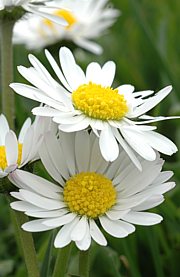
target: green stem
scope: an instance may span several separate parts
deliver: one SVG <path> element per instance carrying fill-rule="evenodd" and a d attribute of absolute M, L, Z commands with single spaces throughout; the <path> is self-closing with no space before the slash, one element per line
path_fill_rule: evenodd
<path fill-rule="evenodd" d="M 23 231 L 21 227 L 24 223 L 28 221 L 28 217 L 23 213 L 10 209 L 10 210 L 12 221 L 14 225 L 15 235 L 17 243 L 23 255 L 27 270 L 28 273 L 28 277 L 38 277 L 40 276 L 39 272 L 38 265 L 34 243 L 33 238 L 31 233 Z M 10 203 L 12 199 L 8 196 L 6 198 L 9 204 L 11 204 Z"/>
<path fill-rule="evenodd" d="M 85 251 L 80 251 L 79 256 L 79 273 L 80 277 L 89 277 L 89 250 Z"/>
<path fill-rule="evenodd" d="M 38 277 L 40 276 L 38 266 L 37 260 L 36 253 L 32 236 L 32 234 L 28 232 L 26 232 L 21 229 L 21 225 L 28 221 L 28 217 L 23 213 L 12 210 L 11 209 L 12 216 L 14 220 L 14 224 L 17 238 L 20 243 L 20 246 L 23 253 L 24 259 L 26 266 L 28 274 L 28 277 Z"/>
<path fill-rule="evenodd" d="M 2 111 L 5 115 L 8 121 L 9 125 L 11 129 L 14 129 L 14 119 L 15 117 L 14 112 L 15 108 L 14 99 L 14 94 L 10 88 L 9 85 L 13 80 L 13 56 L 12 37 L 13 27 L 15 22 L 13 21 L 15 20 L 9 20 L 5 18 L 0 21 L 0 34 L 1 64 L 1 82 L 2 104 Z"/>
<path fill-rule="evenodd" d="M 54 270 L 53 275 L 53 277 L 65 277 L 67 272 L 69 259 L 71 251 L 72 245 L 72 243 L 71 243 L 65 247 L 61 249 L 59 249 L 58 254 L 56 261 Z"/>

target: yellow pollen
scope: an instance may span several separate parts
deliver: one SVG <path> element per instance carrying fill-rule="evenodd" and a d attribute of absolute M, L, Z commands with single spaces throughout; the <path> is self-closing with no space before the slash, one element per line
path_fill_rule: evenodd
<path fill-rule="evenodd" d="M 53 14 L 62 18 L 66 20 L 68 24 L 69 25 L 64 28 L 69 29 L 77 22 L 77 20 L 73 14 L 69 11 L 61 9 L 60 10 L 56 10 Z M 54 29 L 54 24 L 51 20 L 47 19 L 43 19 L 43 23 L 49 27 L 49 28 Z"/>
<path fill-rule="evenodd" d="M 3 171 L 7 166 L 7 162 L 6 155 L 5 146 L 0 146 L 0 167 Z M 22 156 L 22 144 L 18 144 L 18 155 L 17 164 L 20 165 Z"/>
<path fill-rule="evenodd" d="M 91 82 L 87 83 L 89 84 L 84 84 L 80 86 L 79 86 L 77 90 L 73 91 L 72 95 L 72 99 L 74 106 L 76 109 L 81 111 L 86 115 L 92 118 L 104 120 L 119 120 L 124 117 L 128 110 L 127 104 L 125 99 L 123 95 L 118 94 L 118 89 L 113 89 L 109 87 L 104 87 L 100 85 L 94 84 Z"/>
<path fill-rule="evenodd" d="M 67 204 L 68 207 L 71 212 L 75 212 L 79 215 L 85 215 L 90 218 L 96 218 L 101 215 L 102 215 L 112 207 L 116 202 L 116 198 L 117 194 L 115 189 L 111 180 L 101 174 L 96 173 L 92 172 L 82 172 L 70 178 L 66 183 L 64 189 L 64 200 Z"/>

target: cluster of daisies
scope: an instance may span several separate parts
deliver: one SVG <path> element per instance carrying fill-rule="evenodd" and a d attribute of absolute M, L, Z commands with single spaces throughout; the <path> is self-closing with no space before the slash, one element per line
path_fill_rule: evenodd
<path fill-rule="evenodd" d="M 85 73 L 76 62 L 72 52 L 67 47 L 61 47 L 59 52 L 60 66 L 49 51 L 45 50 L 46 57 L 56 76 L 52 76 L 40 61 L 34 55 L 29 55 L 30 67 L 18 66 L 21 75 L 31 84 L 13 83 L 9 86 L 17 93 L 42 104 L 31 111 L 36 117 L 34 123 L 28 118 L 23 125 L 18 138 L 10 128 L 4 115 L 0 115 L 0 178 L 6 177 L 18 189 L 10 193 L 17 201 L 11 203 L 11 208 L 22 212 L 34 219 L 22 225 L 23 229 L 29 232 L 39 232 L 58 228 L 54 243 L 55 247 L 61 248 L 73 241 L 80 250 L 87 250 L 93 241 L 103 246 L 107 245 L 106 232 L 117 238 L 123 238 L 135 231 L 135 225 L 153 225 L 162 221 L 161 215 L 145 211 L 155 207 L 164 201 L 163 194 L 173 188 L 176 183 L 169 181 L 173 173 L 169 171 L 162 171 L 163 162 L 159 153 L 171 155 L 177 151 L 176 145 L 170 140 L 156 131 L 156 127 L 148 124 L 172 118 L 163 116 L 153 117 L 146 114 L 167 96 L 173 88 L 168 86 L 155 93 L 151 90 L 143 91 L 136 91 L 132 85 L 126 84 L 114 88 L 113 84 L 116 68 L 114 61 L 108 61 L 102 66 L 95 62 L 89 63 Z M 108 0 L 88 0 L 42 1 L 44 5 L 35 3 L 41 1 L 16 1 L 6 1 L 6 5 L 21 5 L 30 12 L 38 6 L 36 14 L 27 14 L 15 25 L 14 34 L 14 42 L 26 44 L 28 48 L 36 49 L 57 42 L 61 39 L 71 40 L 78 45 L 100 55 L 102 48 L 90 39 L 97 37 L 113 23 L 119 12 L 113 8 L 106 5 Z M 53 181 L 50 181 L 25 170 L 28 164 L 40 159 Z M 58 26 L 58 18 L 66 22 L 66 26 Z M 0 8 L 3 9 L 5 5 L 4 1 L 0 1 Z M 39 12 L 43 16 L 48 13 L 48 17 L 39 17 Z"/>

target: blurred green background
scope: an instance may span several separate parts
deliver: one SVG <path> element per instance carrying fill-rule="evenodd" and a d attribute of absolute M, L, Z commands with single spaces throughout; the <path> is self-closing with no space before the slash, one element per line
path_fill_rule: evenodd
<path fill-rule="evenodd" d="M 117 65 L 116 79 L 114 85 L 129 83 L 135 86 L 137 90 L 151 89 L 156 91 L 169 84 L 173 84 L 173 93 L 152 111 L 153 115 L 180 115 L 180 58 L 179 54 L 180 42 L 179 30 L 180 22 L 180 0 L 161 0 L 157 1 L 139 0 L 113 0 L 112 2 L 115 7 L 121 10 L 122 14 L 118 19 L 115 25 L 98 41 L 104 48 L 104 54 L 98 57 L 92 54 L 68 44 L 73 49 L 77 59 L 84 69 L 90 61 L 97 61 L 102 64 L 108 60 L 114 60 Z M 164 203 L 154 210 L 163 216 L 164 220 L 161 224 L 151 227 L 137 227 L 136 232 L 125 239 L 115 239 L 108 237 L 109 246 L 104 248 L 94 244 L 91 249 L 91 277 L 141 277 L 163 276 L 172 277 L 179 276 L 180 270 L 180 210 L 179 206 L 180 200 L 180 152 L 171 157 L 166 157 L 165 170 L 173 170 L 175 174 L 173 178 L 177 185 L 174 190 L 166 194 Z M 3 196 L 0 196 L 0 276 L 23 277 L 27 276 L 21 257 L 21 252 L 16 244 L 8 206 Z M 52 256 L 52 266 L 56 255 L 56 250 L 51 247 L 49 240 L 52 232 L 34 234 L 35 242 L 38 253 L 39 262 L 42 266 L 42 277 L 49 277 L 43 271 L 47 265 L 47 255 Z M 37 106 L 35 102 L 16 95 L 16 126 L 18 131 L 27 116 L 31 116 L 30 108 Z M 177 119 L 158 123 L 158 130 L 173 140 L 180 149 L 180 123 Z M 28 51 L 22 46 L 15 46 L 15 81 L 25 82 L 16 69 L 16 65 L 29 65 L 27 57 Z M 69 271 L 76 276 L 77 256 L 77 251 L 74 247 Z M 57 57 L 59 48 L 63 43 L 48 48 Z M 48 66 L 43 52 L 36 52 L 35 55 Z"/>

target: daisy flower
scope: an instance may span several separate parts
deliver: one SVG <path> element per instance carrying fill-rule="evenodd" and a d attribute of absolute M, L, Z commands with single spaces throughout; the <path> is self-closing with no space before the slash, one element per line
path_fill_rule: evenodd
<path fill-rule="evenodd" d="M 38 151 L 41 141 L 41 137 L 44 132 L 52 129 L 51 119 L 47 118 L 37 117 L 32 125 L 31 123 L 31 119 L 27 118 L 23 125 L 19 134 L 18 139 L 15 134 L 11 129 L 10 131 L 8 123 L 3 113 L 0 116 L 0 179 L 6 176 L 17 168 L 21 168 L 29 162 L 33 161 L 39 158 Z"/>
<path fill-rule="evenodd" d="M 134 224 L 147 226 L 156 224 L 161 222 L 162 216 L 145 210 L 155 207 L 164 201 L 163 194 L 175 186 L 174 182 L 166 182 L 172 176 L 172 172 L 161 172 L 163 161 L 157 154 L 156 160 L 150 162 L 142 159 L 142 171 L 140 172 L 131 162 L 124 150 L 120 149 L 120 154 L 117 160 L 111 163 L 104 160 L 100 152 L 97 138 L 91 131 L 91 135 L 85 130 L 80 132 L 69 134 L 60 131 L 59 140 L 49 132 L 45 134 L 40 149 L 40 156 L 45 167 L 49 173 L 59 185 L 55 184 L 35 175 L 25 171 L 17 170 L 9 176 L 10 181 L 19 188 L 19 192 L 12 192 L 11 195 L 19 200 L 11 203 L 11 207 L 16 210 L 21 211 L 29 216 L 37 218 L 22 225 L 23 229 L 30 232 L 39 232 L 57 228 L 59 229 L 54 242 L 55 247 L 60 248 L 66 246 L 73 240 L 80 250 L 86 250 L 90 247 L 92 239 L 100 245 L 105 246 L 107 242 L 104 235 L 104 231 L 117 238 L 122 238 L 127 236 L 135 230 Z"/>
<path fill-rule="evenodd" d="M 111 7 L 106 5 L 108 0 L 64 0 L 60 1 L 56 1 L 50 2 L 50 4 L 60 8 L 58 8 L 53 10 L 52 13 L 67 21 L 69 25 L 63 28 L 57 24 L 47 19 L 44 19 L 36 15 L 31 15 L 27 16 L 23 19 L 16 23 L 14 31 L 14 43 L 22 43 L 26 45 L 28 49 L 40 49 L 52 44 L 63 40 L 63 39 L 72 41 L 79 46 L 88 50 L 94 53 L 98 54 L 102 53 L 102 47 L 91 40 L 99 37 L 112 25 L 119 14 L 119 11 L 114 9 Z M 62 6 L 65 9 L 60 9 Z M 48 7 L 48 1 L 47 4 Z"/>
<path fill-rule="evenodd" d="M 52 21 L 62 25 L 63 26 L 67 26 L 68 24 L 64 18 L 52 14 L 52 10 L 54 10 L 54 6 L 55 5 L 51 6 L 52 1 L 46 0 L 0 0 L 0 14 L 1 12 L 1 11 L 6 10 L 9 12 L 13 11 L 14 8 L 21 7 L 26 11 L 42 16 L 47 18 L 47 20 L 52 20 Z M 48 1 L 48 6 L 46 6 L 46 4 Z"/>
<path fill-rule="evenodd" d="M 82 70 L 76 63 L 71 51 L 65 47 L 60 48 L 60 58 L 61 70 L 49 52 L 45 50 L 46 56 L 60 81 L 62 85 L 53 79 L 46 69 L 33 55 L 29 55 L 29 59 L 32 65 L 29 69 L 19 65 L 18 69 L 22 76 L 35 86 L 31 86 L 19 83 L 15 83 L 10 85 L 18 94 L 43 103 L 48 106 L 34 108 L 33 113 L 37 115 L 53 117 L 53 121 L 59 124 L 59 129 L 65 132 L 73 132 L 85 129 L 90 126 L 94 132 L 99 138 L 99 143 L 102 155 L 108 161 L 113 161 L 118 157 L 119 153 L 118 143 L 122 146 L 136 166 L 141 169 L 140 163 L 134 152 L 136 152 L 145 159 L 151 161 L 156 159 L 156 150 L 167 155 L 171 155 L 178 150 L 174 143 L 164 136 L 154 131 L 157 127 L 145 125 L 150 123 L 174 117 L 151 117 L 144 114 L 154 107 L 169 94 L 172 88 L 171 86 L 167 86 L 154 95 L 154 92 L 150 90 L 135 92 L 133 85 L 121 85 L 113 90 L 112 85 L 115 73 L 115 63 L 111 61 L 106 62 L 102 67 L 97 63 L 93 62 L 88 65 L 85 74 Z"/>

